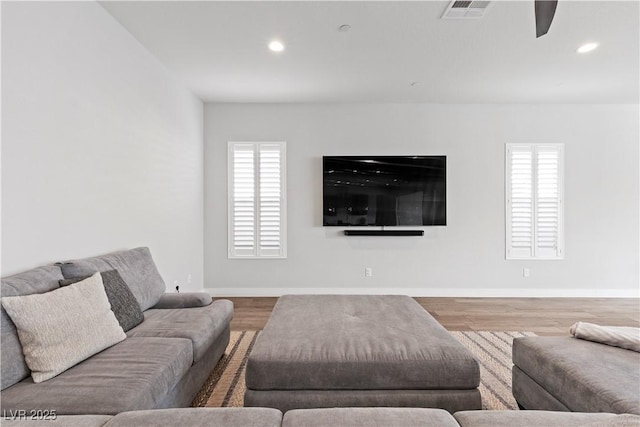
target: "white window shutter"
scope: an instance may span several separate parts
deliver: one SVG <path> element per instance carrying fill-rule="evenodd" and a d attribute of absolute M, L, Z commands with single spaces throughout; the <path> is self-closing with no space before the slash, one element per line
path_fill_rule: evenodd
<path fill-rule="evenodd" d="M 527 258 L 533 256 L 534 239 L 533 232 L 534 227 L 533 218 L 533 156 L 530 146 L 512 146 L 507 148 L 507 175 L 508 179 L 507 194 L 507 258 Z"/>
<path fill-rule="evenodd" d="M 507 259 L 563 259 L 563 144 L 507 144 L 506 155 L 506 252 Z"/>
<path fill-rule="evenodd" d="M 563 258 L 563 252 L 563 172 L 562 168 L 563 158 L 563 147 L 559 144 L 554 145 L 538 145 L 535 150 L 536 160 L 536 209 L 535 216 L 536 242 L 536 258 Z"/>
<path fill-rule="evenodd" d="M 283 247 L 282 244 L 282 186 L 283 182 L 282 175 L 283 170 L 282 165 L 282 147 L 278 145 L 262 144 L 259 150 L 259 228 L 259 255 L 264 256 L 281 256 Z"/>
<path fill-rule="evenodd" d="M 229 258 L 286 258 L 286 204 L 285 143 L 229 142 Z"/>
<path fill-rule="evenodd" d="M 229 151 L 231 172 L 230 188 L 231 192 L 230 203 L 230 256 L 252 256 L 256 254 L 256 240 L 255 235 L 256 231 L 255 174 L 255 150 L 252 144 L 237 144 L 230 147 Z"/>

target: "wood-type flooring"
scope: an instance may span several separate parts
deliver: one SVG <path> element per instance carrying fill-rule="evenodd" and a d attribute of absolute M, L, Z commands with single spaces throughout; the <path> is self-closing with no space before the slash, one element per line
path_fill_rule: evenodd
<path fill-rule="evenodd" d="M 640 299 L 581 298 L 414 298 L 446 328 L 453 331 L 532 331 L 539 335 L 568 335 L 569 327 L 577 321 L 581 321 L 612 326 L 640 326 Z M 231 326 L 232 330 L 259 330 L 263 328 L 278 298 L 266 297 L 229 298 L 235 304 L 235 313 Z"/>

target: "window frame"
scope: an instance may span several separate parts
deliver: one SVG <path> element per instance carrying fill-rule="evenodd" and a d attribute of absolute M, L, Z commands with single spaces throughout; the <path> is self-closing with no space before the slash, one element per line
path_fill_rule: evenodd
<path fill-rule="evenodd" d="M 564 217 L 565 193 L 564 189 L 565 173 L 565 147 L 563 143 L 506 143 L 505 149 L 505 260 L 563 260 L 565 256 L 565 231 Z M 531 224 L 532 230 L 530 255 L 514 255 L 512 245 L 511 185 L 511 152 L 514 147 L 521 151 L 528 148 L 532 156 L 531 176 L 532 186 L 532 219 Z M 558 153 L 557 192 L 558 208 L 556 255 L 540 254 L 541 249 L 538 244 L 537 222 L 538 202 L 537 178 L 539 173 L 538 162 L 538 151 L 545 148 L 553 147 Z"/>
<path fill-rule="evenodd" d="M 228 141 L 227 150 L 227 206 L 228 216 L 227 220 L 228 234 L 227 249 L 228 259 L 287 259 L 287 204 L 286 141 Z M 280 239 L 280 253 L 276 255 L 266 254 L 261 254 L 260 240 L 259 236 L 260 230 L 260 148 L 277 146 L 280 153 Z M 254 158 L 254 253 L 245 255 L 236 253 L 236 248 L 234 244 L 234 213 L 234 201 L 235 197 L 234 190 L 235 181 L 234 176 L 234 157 L 235 149 L 240 146 L 252 147 Z"/>

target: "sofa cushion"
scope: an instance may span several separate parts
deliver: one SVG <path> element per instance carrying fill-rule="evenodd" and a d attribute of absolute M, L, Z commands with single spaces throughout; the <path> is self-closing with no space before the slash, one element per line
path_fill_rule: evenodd
<path fill-rule="evenodd" d="M 324 427 L 329 426 L 354 427 L 458 427 L 457 421 L 446 411 L 441 409 L 409 408 L 328 408 L 326 409 L 302 409 L 287 411 L 284 416 L 282 427 Z"/>
<path fill-rule="evenodd" d="M 1 318 L 0 359 L 1 363 L 0 386 L 2 390 L 28 377 L 30 372 L 25 361 L 15 326 L 0 303 Z M 0 292 L 1 297 L 25 295 L 48 292 L 59 287 L 58 282 L 63 277 L 59 268 L 54 266 L 44 266 L 1 279 Z"/>
<path fill-rule="evenodd" d="M 198 362 L 218 336 L 225 330 L 233 316 L 233 304 L 227 300 L 217 300 L 210 305 L 203 307 L 175 309 L 151 309 L 144 312 L 145 321 L 128 332 L 128 337 L 154 337 L 177 338 L 186 338 L 191 341 L 193 348 L 193 363 Z"/>
<path fill-rule="evenodd" d="M 113 417 L 105 415 L 68 415 L 58 416 L 54 419 L 32 419 L 28 417 L 12 416 L 8 414 L 9 418 L 2 419 L 2 426 L 5 427 L 102 427 Z"/>
<path fill-rule="evenodd" d="M 166 286 L 156 267 L 148 247 L 139 248 L 111 253 L 106 255 L 71 261 L 59 264 L 65 279 L 84 277 L 98 271 L 117 270 L 130 288 L 143 311 L 155 305 L 166 290 Z"/>
<path fill-rule="evenodd" d="M 78 414 L 103 414 L 112 415 L 129 410 L 153 409 L 182 378 L 190 367 L 193 358 L 191 342 L 187 339 L 142 337 L 128 339 L 90 358 L 48 381 L 36 384 L 29 378 L 4 390 L 0 403 L 2 411 L 15 410 L 35 410 L 40 409 L 55 410 L 59 415 Z"/>
<path fill-rule="evenodd" d="M 513 361 L 516 366 L 568 408 L 577 412 L 604 412 L 640 414 L 640 353 L 606 345 L 568 337 L 524 337 L 515 339 L 513 345 Z"/>
<path fill-rule="evenodd" d="M 616 416 L 607 420 L 597 421 L 590 422 L 582 425 L 579 427 L 636 427 L 640 426 L 640 416 L 632 414 L 617 414 Z"/>
<path fill-rule="evenodd" d="M 126 284 L 117 270 L 110 270 L 100 273 L 102 278 L 105 291 L 113 312 L 120 325 L 125 332 L 140 324 L 144 320 L 144 316 L 136 299 L 127 284 Z M 64 279 L 59 282 L 61 286 L 67 286 L 83 280 L 82 278 L 75 278 L 73 279 Z"/>
<path fill-rule="evenodd" d="M 610 425 L 605 423 L 615 422 L 618 417 L 616 414 L 604 413 L 584 413 L 568 412 L 546 411 L 462 411 L 454 414 L 454 418 L 457 420 L 461 427 L 527 427 L 582 427 L 594 423 L 605 425 Z M 615 426 L 615 423 L 610 426 Z"/>
<path fill-rule="evenodd" d="M 282 413 L 276 409 L 266 408 L 181 408 L 179 409 L 162 409 L 150 411 L 136 411 L 119 414 L 107 423 L 105 427 L 136 427 L 145 426 L 152 427 L 177 426 L 202 427 L 281 427 Z"/>
<path fill-rule="evenodd" d="M 2 298 L 2 305 L 9 315 L 17 328 L 25 359 L 31 371 L 31 375 L 35 383 L 46 381 L 91 356 L 125 339 L 125 334 L 114 315 L 107 298 L 100 273 L 96 274 L 78 283 L 46 293 Z"/>

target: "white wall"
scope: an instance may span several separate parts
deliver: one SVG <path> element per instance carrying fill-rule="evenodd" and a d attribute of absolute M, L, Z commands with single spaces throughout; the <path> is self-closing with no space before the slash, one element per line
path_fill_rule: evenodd
<path fill-rule="evenodd" d="M 391 292 L 418 295 L 591 296 L 638 296 L 639 272 L 639 106 L 577 105 L 234 105 L 205 105 L 205 286 L 216 295 L 278 295 L 283 293 L 328 292 L 365 293 Z M 321 156 L 341 155 L 442 154 L 448 155 L 448 226 L 426 228 L 425 237 L 344 237 L 340 227 L 322 227 Z M 562 142 L 566 144 L 566 245 L 564 261 L 505 261 L 504 188 L 504 144 L 508 142 Z M 287 140 L 288 176 L 288 260 L 227 260 L 227 190 L 226 145 L 228 141 Z M 373 278 L 364 278 L 364 267 L 373 267 Z M 531 277 L 523 278 L 523 267 L 531 268 Z"/>
<path fill-rule="evenodd" d="M 193 277 L 192 289 L 202 289 L 203 263 L 203 169 L 203 107 L 201 102 L 169 75 L 165 68 L 104 10 L 95 2 L 2 2 L 2 274 L 7 275 L 40 265 L 66 259 L 91 256 L 138 246 L 149 246 L 161 273 L 171 290 L 175 279 L 185 284 L 188 273 Z"/>

